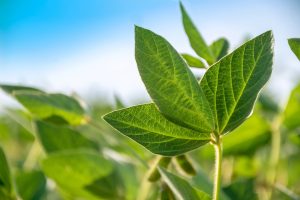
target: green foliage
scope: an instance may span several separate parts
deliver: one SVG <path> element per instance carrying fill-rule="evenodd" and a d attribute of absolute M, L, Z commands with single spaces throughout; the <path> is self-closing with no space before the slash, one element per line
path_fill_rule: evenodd
<path fill-rule="evenodd" d="M 196 175 L 196 171 L 191 162 L 187 156 L 188 155 L 183 154 L 182 155 L 176 156 L 175 159 L 177 163 L 181 170 L 182 169 L 186 174 L 191 175 Z"/>
<path fill-rule="evenodd" d="M 40 92 L 44 92 L 42 90 L 35 88 L 26 86 L 16 85 L 10 85 L 0 84 L 0 88 L 5 92 L 8 94 L 13 95 L 14 95 L 15 92 L 22 91 Z"/>
<path fill-rule="evenodd" d="M 48 94 L 38 89 L 27 87 L 17 86 L 1 85 L 2 89 L 10 94 L 17 100 L 26 108 L 36 117 L 40 119 L 45 119 L 53 117 L 60 118 L 64 119 L 64 120 L 73 125 L 77 125 L 85 122 L 86 120 L 84 115 L 84 111 L 78 101 L 72 97 L 61 94 Z"/>
<path fill-rule="evenodd" d="M 97 144 L 84 136 L 81 133 L 66 126 L 59 126 L 45 122 L 41 121 L 37 121 L 36 123 L 36 127 L 37 133 L 42 145 L 47 153 L 50 153 L 63 150 L 68 150 L 81 148 L 92 149 L 97 150 L 98 148 Z"/>
<path fill-rule="evenodd" d="M 4 199 L 8 199 L 11 198 L 12 194 L 12 185 L 10 171 L 6 158 L 5 154 L 2 148 L 0 146 L 0 197 Z"/>
<path fill-rule="evenodd" d="M 284 113 L 284 118 L 283 122 L 286 128 L 290 129 L 288 130 L 293 130 L 299 127 L 300 127 L 299 115 L 300 111 L 300 84 L 296 86 L 291 93 L 287 104 Z"/>
<path fill-rule="evenodd" d="M 220 59 L 227 54 L 229 47 L 229 43 L 225 38 L 221 38 L 217 40 L 212 43 L 209 47 L 210 48 L 212 52 L 215 57 L 216 60 L 219 60 Z"/>
<path fill-rule="evenodd" d="M 46 178 L 43 173 L 43 172 L 35 170 L 36 171 L 23 171 L 19 172 L 16 176 L 16 183 L 18 192 L 20 197 L 24 200 L 40 200 L 43 195 L 46 189 Z"/>
<path fill-rule="evenodd" d="M 183 5 L 180 2 L 180 7 L 182 15 L 182 20 L 184 28 L 185 31 L 187 35 L 191 46 L 198 56 L 206 60 L 209 65 L 213 64 L 227 54 L 229 47 L 229 43 L 225 38 L 221 38 L 215 41 L 210 45 L 208 46 L 200 33 L 187 13 Z M 192 66 L 197 67 L 192 64 L 195 62 L 190 62 L 191 60 L 196 62 L 196 58 L 193 58 L 189 56 L 188 57 L 184 56 L 184 57 L 189 65 Z"/>
<path fill-rule="evenodd" d="M 232 199 L 236 199 L 251 200 L 256 200 L 258 199 L 257 195 L 254 190 L 254 181 L 251 179 L 247 180 L 239 180 L 234 182 L 230 185 L 224 188 L 225 193 Z"/>
<path fill-rule="evenodd" d="M 194 200 L 211 200 L 211 197 L 207 194 L 193 187 L 185 180 L 167 171 L 163 168 L 159 168 L 159 171 L 161 175 L 163 180 L 169 187 L 175 196 L 179 199 L 183 200 L 187 199 Z"/>
<path fill-rule="evenodd" d="M 64 94 L 50 93 L 31 87 L 20 85 L 0 85 L 1 89 L 24 106 L 27 110 L 5 107 L 0 115 L 0 200 L 13 200 L 17 199 L 32 200 L 57 199 L 78 200 L 118 199 L 123 200 L 145 199 L 149 200 L 202 199 L 226 200 L 243 199 L 300 199 L 299 167 L 300 139 L 299 109 L 300 105 L 300 85 L 296 86 L 291 93 L 286 107 L 282 108 L 273 97 L 264 92 L 258 96 L 261 90 L 270 77 L 272 69 L 273 51 L 273 37 L 270 30 L 247 42 L 228 55 L 229 43 L 225 38 L 220 38 L 208 45 L 195 26 L 182 4 L 180 4 L 184 28 L 193 49 L 198 57 L 187 54 L 179 54 L 167 40 L 149 30 L 135 26 L 135 55 L 140 75 L 153 102 L 126 108 L 119 97 L 115 96 L 114 102 L 109 103 L 100 98 L 89 102 L 80 103 L 76 98 Z M 289 39 L 289 45 L 299 59 L 299 39 Z M 196 79 L 189 67 L 198 67 L 204 72 L 200 82 Z M 105 114 L 104 121 L 99 117 Z M 88 105 L 86 111 L 82 105 Z M 114 134 L 118 131 L 124 135 Z"/>
<path fill-rule="evenodd" d="M 269 31 L 249 41 L 230 54 L 226 56 L 209 68 L 202 79 L 200 85 L 210 103 L 210 106 L 214 114 L 216 123 L 216 132 L 220 134 L 225 134 L 231 131 L 240 125 L 251 113 L 259 92 L 270 77 L 272 69 L 273 49 L 273 37 L 271 32 Z"/>
<path fill-rule="evenodd" d="M 73 150 L 71 151 L 65 151 L 51 154 L 47 158 L 42 161 L 42 168 L 45 173 L 48 177 L 52 179 L 64 190 L 74 196 L 83 197 L 81 198 L 97 199 L 97 194 L 91 192 L 91 188 L 96 187 L 91 185 L 95 184 L 99 184 L 99 180 L 111 174 L 113 170 L 113 165 L 107 160 L 102 157 L 93 151 Z"/>
<path fill-rule="evenodd" d="M 154 104 L 145 104 L 115 111 L 108 114 L 103 117 L 110 124 L 119 131 L 125 135 L 133 139 L 154 153 L 163 155 L 168 156 L 180 154 L 194 149 L 198 147 L 203 145 L 209 141 L 210 137 L 209 133 L 203 133 L 182 127 L 170 121 L 163 116 L 157 109 Z"/>
<path fill-rule="evenodd" d="M 181 55 L 185 60 L 189 66 L 199 68 L 206 68 L 205 64 L 199 59 L 198 58 L 188 54 L 181 54 Z"/>
<path fill-rule="evenodd" d="M 135 54 L 136 60 L 141 77 L 147 89 L 149 94 L 161 112 L 169 119 L 182 125 L 202 132 L 209 133 L 213 130 L 214 123 L 211 112 L 209 108 L 208 103 L 194 76 L 180 55 L 164 38 L 148 30 L 136 26 L 135 31 Z"/>
<path fill-rule="evenodd" d="M 288 40 L 289 45 L 291 49 L 300 61 L 300 38 L 292 38 Z"/>
<path fill-rule="evenodd" d="M 189 39 L 191 45 L 194 50 L 197 54 L 199 56 L 205 59 L 209 64 L 213 64 L 215 60 L 214 56 L 212 51 L 206 43 L 199 31 L 198 31 L 196 27 L 187 13 L 185 9 L 181 3 L 180 6 L 180 7 L 182 15 L 182 19 L 185 31 Z"/>

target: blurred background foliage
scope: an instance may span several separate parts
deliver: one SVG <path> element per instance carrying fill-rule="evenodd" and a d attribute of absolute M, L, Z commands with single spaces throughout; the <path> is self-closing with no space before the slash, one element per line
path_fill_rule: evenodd
<path fill-rule="evenodd" d="M 136 71 L 133 53 L 127 53 L 128 49 L 133 49 L 132 32 L 124 31 L 128 37 L 120 39 L 132 42 L 132 46 L 122 45 L 121 51 L 129 54 L 122 55 L 110 73 L 103 72 L 111 63 L 97 63 L 106 66 L 95 69 L 95 65 L 87 60 L 113 60 L 118 45 L 109 48 L 111 54 L 104 54 L 104 51 L 95 51 L 93 56 L 80 60 L 81 67 L 69 68 L 64 72 L 68 76 L 59 76 L 60 70 L 56 71 L 52 77 L 59 77 L 60 81 L 50 78 L 51 85 L 48 93 L 47 83 L 38 82 L 47 76 L 48 71 L 43 71 L 39 79 L 37 75 L 40 62 L 55 64 L 52 59 L 57 57 L 62 51 L 56 44 L 64 41 L 63 36 L 52 46 L 46 36 L 42 34 L 31 47 L 22 38 L 10 33 L 28 33 L 34 41 L 34 36 L 28 27 L 16 26 L 16 31 L 10 24 L 18 19 L 32 19 L 25 9 L 16 10 L 8 17 L 8 12 L 15 9 L 6 1 L 0 1 L 1 9 L 6 11 L 0 12 L 0 37 L 0 54 L 0 63 L 3 68 L 0 82 L 21 82 L 20 77 L 25 77 L 25 81 L 46 89 L 11 85 L 1 85 L 3 101 L 5 105 L 1 107 L 0 120 L 0 199 L 6 200 L 17 199 L 31 200 L 60 199 L 156 199 L 161 198 L 172 199 L 178 184 L 190 191 L 212 193 L 214 156 L 212 147 L 207 145 L 189 153 L 184 158 L 178 157 L 159 165 L 168 167 L 168 172 L 163 169 L 150 169 L 161 158 L 152 154 L 140 145 L 118 133 L 105 123 L 100 117 L 107 113 L 137 103 L 147 102 L 144 93 L 136 95 L 136 90 L 141 84 L 140 80 L 129 82 L 131 78 L 139 75 L 128 72 L 128 64 Z M 260 94 L 252 116 L 241 126 L 224 138 L 224 157 L 222 170 L 222 199 L 228 200 L 241 199 L 247 200 L 266 199 L 272 194 L 273 199 L 300 199 L 300 127 L 299 114 L 300 102 L 299 77 L 298 73 L 299 62 L 295 64 L 291 60 L 297 61 L 287 47 L 287 33 L 278 35 L 279 41 L 278 49 L 284 49 L 284 53 L 279 50 L 279 59 L 275 66 L 275 77 L 269 86 Z M 153 10 L 159 2 L 142 4 L 135 1 L 129 1 L 137 7 L 115 6 L 121 1 L 114 1 L 107 11 L 102 13 L 101 20 L 110 15 L 108 11 L 119 11 L 120 15 L 114 15 L 114 20 L 127 19 L 124 23 L 132 29 L 132 23 L 141 23 L 149 26 L 155 24 L 154 28 L 166 33 L 167 37 L 185 52 L 186 41 L 177 40 L 171 28 L 175 25 L 156 24 L 157 18 L 166 17 L 169 12 L 167 6 L 172 5 L 172 14 L 178 6 L 176 1 L 164 2 L 160 8 L 167 15 L 158 15 L 149 22 L 145 16 L 142 20 L 128 20 L 138 18 L 150 7 L 149 16 L 153 16 Z M 285 16 L 284 22 L 289 21 L 286 26 L 274 25 L 283 23 L 277 17 L 272 24 L 278 34 L 283 30 L 296 34 L 299 29 L 294 27 L 297 22 L 299 2 L 290 0 L 286 4 L 288 8 L 282 6 L 282 12 L 274 12 L 269 15 Z M 222 31 L 236 47 L 242 40 L 236 39 L 236 34 L 230 34 L 237 27 L 220 27 L 222 13 L 219 8 L 220 13 L 219 19 L 209 20 L 203 27 L 210 40 Z M 105 81 L 97 84 L 107 86 L 108 93 L 91 90 L 87 96 L 68 91 L 84 84 L 87 79 L 92 80 L 89 84 L 98 79 Z M 83 27 L 88 28 L 98 23 L 96 15 L 97 7 L 88 15 L 89 6 L 85 6 L 81 14 L 82 23 L 89 20 L 95 23 Z M 71 23 L 76 9 L 71 8 L 68 17 L 60 23 L 51 18 L 48 22 L 56 30 Z M 250 9 L 261 6 L 262 10 L 257 16 L 262 17 L 268 5 L 275 4 L 280 7 L 279 1 L 255 1 Z M 82 43 L 70 44 L 83 35 L 77 32 L 63 44 L 80 49 Z M 202 68 L 202 62 L 186 54 L 185 59 L 192 65 Z M 250 31 L 244 27 L 253 26 L 254 18 L 246 23 L 240 22 L 236 25 L 242 27 L 240 31 Z M 211 14 L 210 10 L 215 6 L 206 2 L 204 16 L 208 19 Z M 40 4 L 36 8 L 34 0 L 26 5 L 37 10 L 47 7 Z M 202 69 L 192 69 L 196 76 L 200 78 L 203 73 Z M 125 13 L 134 10 L 139 10 L 135 14 L 124 18 Z M 252 34 L 269 27 L 261 24 Z M 80 94 L 86 94 L 87 87 L 78 87 Z M 60 60 L 58 67 L 66 63 L 71 66 L 75 63 Z M 39 55 L 42 59 L 35 62 L 33 69 L 28 68 Z M 207 30 L 214 30 L 213 26 L 220 28 L 211 36 Z M 108 38 L 111 43 L 110 32 L 106 31 L 102 38 Z M 289 74 L 281 73 L 287 65 L 294 66 L 287 70 Z M 117 26 L 113 32 L 121 33 L 123 26 Z M 239 13 L 234 12 L 228 20 L 236 19 Z M 40 45 L 49 47 L 38 54 Z M 227 7 L 219 2 L 221 6 L 233 9 L 233 3 L 228 3 Z M 148 178 L 155 170 L 155 176 L 151 183 Z M 51 49 L 60 49 L 53 54 L 47 57 Z M 31 26 L 39 27 L 40 23 L 37 19 Z M 124 59 L 127 67 L 119 69 Z M 53 93 L 53 89 L 69 92 Z M 172 188 L 166 182 L 176 182 Z M 40 22 L 48 21 L 45 14 Z M 21 50 L 29 49 L 19 57 Z M 32 70 L 32 76 L 23 75 Z M 23 61 L 25 65 L 22 71 L 20 66 Z M 289 15 L 285 15 L 289 9 L 293 12 Z M 247 16 L 253 16 L 253 12 L 247 12 Z M 21 59 L 31 54 L 30 59 Z M 281 81 L 288 78 L 289 84 Z M 73 35 L 65 31 L 62 35 Z M 101 27 L 110 23 L 104 21 Z M 74 30 L 75 23 L 68 30 Z M 179 17 L 174 24 L 179 25 Z M 48 42 L 42 44 L 38 43 L 44 40 Z M 77 0 L 74 5 L 80 7 Z M 191 1 L 190 5 L 199 4 Z M 113 80 L 108 85 L 107 79 Z M 118 88 L 113 88 L 118 81 Z M 121 93 L 121 98 L 114 93 Z M 18 79 L 12 78 L 15 73 Z M 245 8 L 247 4 L 238 6 Z M 75 53 L 67 50 L 69 54 Z M 40 30 L 45 34 L 46 30 Z M 281 79 L 276 78 L 282 75 Z"/>

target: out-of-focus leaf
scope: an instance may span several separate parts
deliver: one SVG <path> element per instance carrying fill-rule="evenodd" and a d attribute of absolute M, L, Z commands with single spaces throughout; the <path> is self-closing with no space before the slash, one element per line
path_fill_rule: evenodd
<path fill-rule="evenodd" d="M 161 196 L 160 200 L 176 200 L 176 199 L 173 193 L 170 188 L 169 188 L 167 184 L 162 184 L 161 191 Z"/>
<path fill-rule="evenodd" d="M 233 172 L 234 176 L 240 177 L 244 177 L 249 178 L 256 177 L 258 173 L 259 167 L 257 161 L 252 158 L 242 156 L 240 157 L 236 157 L 234 161 L 234 167 Z"/>
<path fill-rule="evenodd" d="M 153 169 L 152 167 L 148 180 L 151 182 L 154 182 L 160 179 L 160 174 L 158 170 L 158 166 L 165 168 L 167 168 L 170 163 L 172 159 L 172 157 L 160 157 L 155 161 L 157 162 L 153 165 Z"/>
<path fill-rule="evenodd" d="M 136 189 L 141 187 L 141 182 L 140 182 L 138 174 L 139 174 L 136 166 L 128 163 L 118 163 L 118 164 L 114 166 L 117 167 L 118 172 L 121 177 L 123 185 L 124 185 L 125 189 L 125 190 L 124 194 L 126 195 L 125 199 L 136 199 L 137 197 L 138 191 L 140 191 Z"/>
<path fill-rule="evenodd" d="M 215 61 L 217 61 L 223 57 L 228 53 L 229 46 L 229 42 L 225 38 L 221 38 L 217 40 L 212 43 L 209 47 L 215 58 Z"/>
<path fill-rule="evenodd" d="M 268 80 L 272 72 L 273 56 L 273 36 L 271 31 L 268 31 L 247 42 L 231 53 L 224 57 L 218 62 L 211 66 L 206 72 L 200 82 L 200 85 L 209 101 L 211 109 L 215 115 L 216 128 L 215 132 L 219 133 L 220 135 L 225 134 L 233 130 L 243 123 L 248 118 L 252 111 L 254 104 L 259 92 Z"/>
<path fill-rule="evenodd" d="M 181 55 L 185 60 L 190 67 L 202 68 L 206 68 L 205 64 L 199 59 L 189 54 L 181 54 Z"/>
<path fill-rule="evenodd" d="M 20 171 L 16 176 L 16 180 L 17 190 L 20 197 L 24 200 L 40 200 L 43 195 L 46 189 L 46 179 L 44 175 L 41 171 Z"/>
<path fill-rule="evenodd" d="M 179 54 L 171 45 L 167 40 L 151 31 L 140 27 L 135 26 L 135 56 L 140 75 L 146 87 L 149 94 L 159 110 L 165 116 L 172 121 L 183 126 L 206 133 L 211 133 L 214 127 L 214 119 L 208 102 L 195 77 L 187 65 Z"/>
<path fill-rule="evenodd" d="M 256 192 L 255 194 L 254 181 L 253 179 L 244 179 L 242 180 L 238 180 L 234 182 L 228 186 L 223 188 L 224 191 L 231 199 L 236 200 L 242 199 L 243 200 L 257 200 L 258 198 Z"/>
<path fill-rule="evenodd" d="M 92 141 L 85 137 L 79 132 L 73 129 L 66 126 L 59 126 L 41 121 L 37 121 L 36 124 L 36 128 L 38 136 L 43 146 L 47 153 L 51 153 L 53 152 L 65 150 L 72 149 L 84 148 L 97 150 L 98 149 L 98 145 Z"/>
<path fill-rule="evenodd" d="M 266 93 L 262 92 L 259 96 L 258 99 L 258 104 L 259 102 L 260 109 L 263 113 L 264 114 L 270 115 L 274 117 L 275 116 L 279 113 L 280 109 L 279 105 L 275 102 L 273 97 Z"/>
<path fill-rule="evenodd" d="M 118 95 L 114 95 L 115 105 L 117 109 L 121 109 L 125 107 L 125 106 L 121 99 Z"/>
<path fill-rule="evenodd" d="M 292 50 L 299 60 L 300 60 L 300 38 L 292 38 L 288 40 L 288 42 L 290 46 L 291 50 Z"/>
<path fill-rule="evenodd" d="M 12 109 L 8 108 L 5 109 L 5 110 L 9 117 L 10 117 L 16 122 L 20 125 L 30 133 L 33 134 L 34 132 L 31 119 L 28 114 L 23 111 L 19 110 Z"/>
<path fill-rule="evenodd" d="M 42 119 L 48 118 L 52 116 L 58 116 L 64 119 L 73 125 L 77 125 L 86 122 L 83 109 L 80 105 L 77 100 L 69 96 L 61 94 L 49 94 L 37 92 L 29 91 L 18 91 L 13 94 L 16 99 L 36 117 Z"/>
<path fill-rule="evenodd" d="M 154 104 L 144 104 L 142 105 L 135 106 L 128 108 L 119 110 L 109 113 L 102 118 L 123 134 L 131 138 L 137 142 L 141 144 L 149 150 L 154 153 L 166 156 L 171 156 L 181 154 L 188 151 L 192 150 L 209 142 L 210 138 L 210 133 L 201 133 L 175 124 L 164 117 L 157 109 Z"/>
<path fill-rule="evenodd" d="M 46 175 L 50 178 L 54 180 L 59 187 L 73 196 L 78 197 L 85 198 L 93 200 L 96 199 L 100 199 L 94 193 L 90 191 L 86 188 L 96 181 L 100 179 L 110 175 L 113 170 L 113 165 L 107 160 L 102 157 L 96 152 L 79 150 L 73 150 L 71 151 L 66 151 L 58 153 L 54 153 L 50 155 L 42 161 L 42 168 Z"/>
<path fill-rule="evenodd" d="M 177 157 L 176 155 L 175 160 L 182 171 L 189 175 L 190 175 L 194 176 L 196 173 L 196 171 L 187 155 L 183 154 L 178 156 Z"/>
<path fill-rule="evenodd" d="M 90 184 L 86 186 L 85 187 L 86 190 L 90 192 L 94 195 L 100 197 L 104 199 L 124 199 L 125 197 L 125 187 L 123 181 L 120 176 L 119 172 L 116 170 L 114 170 L 107 176 L 97 179 Z"/>
<path fill-rule="evenodd" d="M 299 116 L 300 110 L 300 84 L 293 89 L 290 95 L 288 102 L 284 111 L 284 118 L 283 122 L 286 128 L 290 130 L 296 129 L 296 128 L 300 127 L 300 120 Z"/>
<path fill-rule="evenodd" d="M 209 178 L 208 177 L 206 173 L 201 169 L 197 169 L 197 174 L 192 179 L 192 184 L 196 187 L 200 189 L 208 194 L 212 194 L 213 192 L 213 184 Z M 220 199 L 225 200 L 231 200 L 224 192 L 222 189 L 220 192 Z"/>
<path fill-rule="evenodd" d="M 8 94 L 12 95 L 15 93 L 13 92 L 24 91 L 40 92 L 44 92 L 41 90 L 36 88 L 24 86 L 14 85 L 10 85 L 0 84 L 0 88 L 5 92 Z"/>
<path fill-rule="evenodd" d="M 187 35 L 191 46 L 197 54 L 198 55 L 206 60 L 209 64 L 213 64 L 215 60 L 213 54 L 198 30 L 187 13 L 182 3 L 180 3 L 180 7 L 182 15 L 182 20 L 184 27 L 184 29 Z"/>
<path fill-rule="evenodd" d="M 12 187 L 11 176 L 9 166 L 7 162 L 5 154 L 2 148 L 0 146 L 0 196 L 4 197 L 8 199 L 11 198 L 13 189 Z"/>
<path fill-rule="evenodd" d="M 159 167 L 159 171 L 161 174 L 161 176 L 164 181 L 168 186 L 176 197 L 181 200 L 211 200 L 211 197 L 207 194 L 206 193 L 201 191 L 196 188 L 192 187 L 187 181 L 169 172 L 164 169 Z"/>

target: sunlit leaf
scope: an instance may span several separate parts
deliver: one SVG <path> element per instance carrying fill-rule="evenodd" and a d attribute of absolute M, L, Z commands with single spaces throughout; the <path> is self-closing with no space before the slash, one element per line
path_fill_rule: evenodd
<path fill-rule="evenodd" d="M 177 123 L 195 130 L 210 133 L 213 129 L 214 123 L 212 114 L 207 100 L 198 84 L 196 79 L 185 62 L 176 50 L 162 37 L 146 29 L 135 27 L 135 55 L 140 75 L 152 99 L 162 113 L 171 120 Z"/>
<path fill-rule="evenodd" d="M 145 104 L 119 110 L 109 113 L 103 117 L 107 122 L 123 134 L 129 137 L 142 145 L 154 153 L 168 156 L 181 154 L 194 149 L 205 144 L 209 141 L 210 137 L 210 133 L 203 133 L 189 129 L 185 128 L 175 124 L 164 117 L 157 109 L 154 104 Z"/>
<path fill-rule="evenodd" d="M 249 41 L 210 67 L 203 77 L 200 83 L 201 87 L 203 90 L 210 103 L 210 106 L 214 113 L 216 124 L 216 132 L 223 134 L 233 130 L 246 120 L 252 112 L 254 104 L 259 92 L 268 80 L 272 72 L 273 54 L 273 37 L 271 31 L 269 31 Z"/>

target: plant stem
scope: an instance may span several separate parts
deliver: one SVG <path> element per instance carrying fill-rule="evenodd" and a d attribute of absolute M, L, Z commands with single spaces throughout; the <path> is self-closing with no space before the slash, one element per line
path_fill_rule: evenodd
<path fill-rule="evenodd" d="M 222 156 L 222 144 L 220 136 L 218 134 L 214 134 L 213 136 L 213 140 L 212 142 L 214 146 L 215 152 L 215 172 L 214 187 L 213 196 L 213 200 L 219 200 L 220 195 L 221 181 L 221 174 Z"/>
<path fill-rule="evenodd" d="M 273 121 L 272 126 L 272 137 L 270 161 L 270 169 L 268 177 L 269 190 L 268 199 L 271 199 L 272 195 L 272 189 L 274 185 L 276 180 L 277 168 L 280 156 L 281 142 L 281 132 L 280 134 L 281 117 L 279 116 Z"/>

